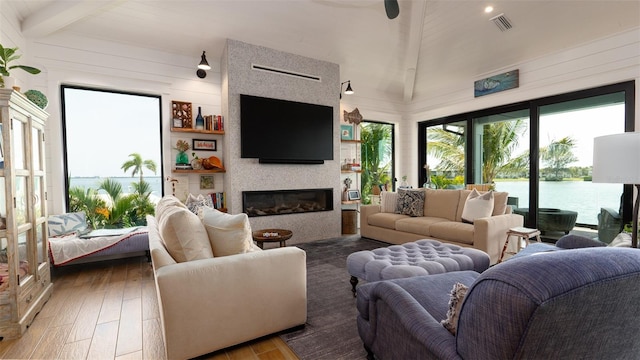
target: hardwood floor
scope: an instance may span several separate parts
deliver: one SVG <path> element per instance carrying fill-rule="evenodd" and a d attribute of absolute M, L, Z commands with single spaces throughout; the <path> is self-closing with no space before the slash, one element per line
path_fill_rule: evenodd
<path fill-rule="evenodd" d="M 53 295 L 22 337 L 18 339 L 0 341 L 0 359 L 116 359 L 120 360 L 139 359 L 165 359 L 159 313 L 152 268 L 144 257 L 133 258 L 70 266 L 52 269 Z M 293 360 L 298 358 L 276 334 L 244 344 L 202 356 L 197 359 L 225 360 L 248 359 L 273 360 Z"/>

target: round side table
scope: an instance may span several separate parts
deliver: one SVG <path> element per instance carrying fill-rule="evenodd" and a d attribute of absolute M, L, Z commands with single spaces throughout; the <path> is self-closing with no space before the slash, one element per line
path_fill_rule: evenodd
<path fill-rule="evenodd" d="M 253 239 L 256 243 L 259 248 L 264 249 L 264 242 L 279 242 L 279 247 L 286 247 L 286 240 L 290 239 L 293 235 L 291 230 L 279 229 L 263 229 L 261 230 L 257 230 L 252 232 Z"/>

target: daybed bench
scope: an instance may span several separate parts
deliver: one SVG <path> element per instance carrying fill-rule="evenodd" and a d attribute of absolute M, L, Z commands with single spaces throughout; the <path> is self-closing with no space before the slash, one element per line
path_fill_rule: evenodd
<path fill-rule="evenodd" d="M 397 193 L 381 192 L 381 205 L 367 205 L 361 206 L 360 219 L 360 230 L 361 236 L 394 244 L 400 244 L 426 238 L 433 239 L 465 247 L 472 247 L 486 252 L 490 257 L 492 265 L 498 262 L 507 230 L 513 227 L 523 226 L 523 216 L 511 213 L 511 207 L 507 205 L 508 192 L 493 192 L 493 205 L 484 217 L 474 217 L 470 223 L 463 222 L 463 214 L 469 196 L 474 190 L 446 190 L 420 189 L 412 190 L 412 196 L 422 192 L 423 205 L 417 213 L 407 215 L 406 206 L 399 207 L 400 199 L 406 190 L 400 189 Z M 413 210 L 420 206 L 413 203 Z"/>
<path fill-rule="evenodd" d="M 82 212 L 48 216 L 48 230 L 49 256 L 52 266 L 68 265 L 144 255 L 150 260 L 148 234 L 147 227 L 138 227 L 123 229 L 114 229 L 98 230 L 91 235 L 86 222 L 86 215 Z"/>
<path fill-rule="evenodd" d="M 151 261 L 149 249 L 149 245 L 148 232 L 146 226 L 125 235 L 117 236 L 94 237 L 89 239 L 86 239 L 75 236 L 59 238 L 49 238 L 49 253 L 52 266 L 60 266 L 124 258 L 138 256 L 146 256 L 148 261 Z"/>

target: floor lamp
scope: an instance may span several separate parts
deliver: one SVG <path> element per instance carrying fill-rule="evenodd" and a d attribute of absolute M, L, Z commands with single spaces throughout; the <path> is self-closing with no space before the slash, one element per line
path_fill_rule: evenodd
<path fill-rule="evenodd" d="M 632 218 L 632 248 L 638 248 L 638 215 L 640 199 L 640 132 L 628 132 L 627 133 L 601 136 L 594 139 L 592 179 L 593 183 L 611 183 L 630 184 L 634 185 L 636 192 Z"/>

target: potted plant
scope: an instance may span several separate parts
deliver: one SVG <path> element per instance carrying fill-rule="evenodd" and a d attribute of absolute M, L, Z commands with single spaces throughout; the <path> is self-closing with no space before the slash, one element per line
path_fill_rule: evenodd
<path fill-rule="evenodd" d="M 10 63 L 20 58 L 22 56 L 15 53 L 19 48 L 6 48 L 0 44 L 0 88 L 5 88 L 5 79 L 10 77 L 10 70 L 18 68 L 23 70 L 31 74 L 37 74 L 42 71 L 33 67 L 22 65 L 10 65 Z"/>

